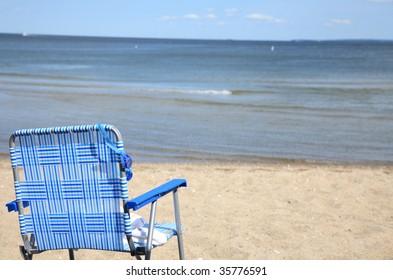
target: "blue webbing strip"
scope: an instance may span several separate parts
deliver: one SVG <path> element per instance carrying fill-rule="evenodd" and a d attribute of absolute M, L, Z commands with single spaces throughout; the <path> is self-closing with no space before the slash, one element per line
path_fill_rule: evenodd
<path fill-rule="evenodd" d="M 126 172 L 126 176 L 128 181 L 131 180 L 132 176 L 133 176 L 132 169 L 132 160 L 130 156 L 128 155 L 123 151 L 118 149 L 113 141 L 109 137 L 106 132 L 104 126 L 100 123 L 96 125 L 98 128 L 105 140 L 105 144 L 111 149 L 115 152 L 120 155 L 122 164 Z"/>

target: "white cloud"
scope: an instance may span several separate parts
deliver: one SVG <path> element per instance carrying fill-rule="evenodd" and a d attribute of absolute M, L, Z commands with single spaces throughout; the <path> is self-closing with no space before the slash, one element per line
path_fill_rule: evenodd
<path fill-rule="evenodd" d="M 348 25 L 352 24 L 352 21 L 348 19 L 333 19 L 326 23 L 326 26 L 333 26 L 344 25 Z"/>
<path fill-rule="evenodd" d="M 175 20 L 177 18 L 174 16 L 162 16 L 158 19 L 160 20 L 165 21 Z"/>
<path fill-rule="evenodd" d="M 236 8 L 230 8 L 225 10 L 225 14 L 228 16 L 232 16 L 238 12 L 238 9 Z"/>
<path fill-rule="evenodd" d="M 188 14 L 183 17 L 187 19 L 194 20 L 199 19 L 200 17 L 199 15 L 192 13 Z"/>
<path fill-rule="evenodd" d="M 283 19 L 274 19 L 274 22 L 280 24 L 286 23 L 287 21 Z"/>
<path fill-rule="evenodd" d="M 263 14 L 257 13 L 254 13 L 246 15 L 246 18 L 252 20 L 262 21 L 266 21 L 275 23 L 279 24 L 286 23 L 286 20 L 273 17 L 274 16 Z"/>
<path fill-rule="evenodd" d="M 272 16 L 268 15 L 261 14 L 257 13 L 252 13 L 254 14 L 250 14 L 246 15 L 246 18 L 256 20 L 265 20 L 270 21 L 274 19 Z"/>
<path fill-rule="evenodd" d="M 182 18 L 189 20 L 198 20 L 204 18 L 213 20 L 218 18 L 214 13 L 210 12 L 209 13 L 203 16 L 197 15 L 199 14 L 191 13 L 187 14 L 181 17 L 175 16 L 171 16 L 165 15 L 158 18 L 158 20 L 163 21 L 173 21 Z"/>
<path fill-rule="evenodd" d="M 210 13 L 206 15 L 206 18 L 210 19 L 214 19 L 218 17 L 214 14 L 212 13 Z"/>

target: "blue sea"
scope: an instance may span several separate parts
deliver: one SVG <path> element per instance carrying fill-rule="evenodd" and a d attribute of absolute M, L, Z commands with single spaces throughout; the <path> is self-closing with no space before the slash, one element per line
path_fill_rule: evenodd
<path fill-rule="evenodd" d="M 127 152 L 133 156 L 136 162 L 279 162 L 284 161 L 389 164 L 393 164 L 393 41 L 346 40 L 338 41 L 245 41 L 78 37 L 17 34 L 0 34 L 0 153 L 8 153 L 8 140 L 13 131 L 24 128 L 103 123 L 113 124 L 121 131 Z"/>

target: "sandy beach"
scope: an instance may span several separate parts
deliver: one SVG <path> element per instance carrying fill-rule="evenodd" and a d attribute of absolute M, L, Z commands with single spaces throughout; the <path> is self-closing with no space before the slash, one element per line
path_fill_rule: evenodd
<path fill-rule="evenodd" d="M 190 187 L 180 190 L 182 222 L 186 228 L 184 235 L 186 259 L 220 260 L 227 259 L 252 260 L 327 260 L 358 259 L 374 260 L 393 259 L 393 166 L 377 165 L 346 165 L 291 163 L 239 164 L 161 164 L 135 163 L 134 168 L 135 176 L 129 184 L 130 196 L 137 195 L 172 178 L 186 178 Z M 18 248 L 21 243 L 16 213 L 7 213 L 5 204 L 14 199 L 11 167 L 7 155 L 0 158 L 0 218 L 0 259 L 20 259 Z M 85 260 L 100 259 L 130 259 L 129 254 L 98 251 L 79 250 L 76 254 L 76 258 Z M 163 246 L 153 250 L 153 259 L 177 259 L 176 241 L 173 239 Z M 158 221 L 172 221 L 172 201 L 169 195 L 158 203 Z M 54 251 L 36 255 L 34 259 L 68 259 L 67 251 Z M 143 209 L 137 213 L 148 219 L 148 209 Z"/>

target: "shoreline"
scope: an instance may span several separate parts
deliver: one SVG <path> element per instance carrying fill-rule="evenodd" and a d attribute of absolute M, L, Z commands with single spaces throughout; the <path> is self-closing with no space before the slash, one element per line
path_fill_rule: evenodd
<path fill-rule="evenodd" d="M 300 166 L 329 166 L 352 167 L 387 167 L 385 168 L 393 167 L 393 161 L 363 161 L 359 162 L 353 161 L 337 161 L 311 160 L 295 159 L 273 158 L 265 158 L 261 160 L 257 161 L 234 160 L 196 159 L 188 159 L 184 160 L 174 159 L 168 159 L 160 161 L 147 161 L 143 160 L 139 161 L 135 161 L 132 156 L 134 164 L 149 165 L 218 165 L 239 166 L 250 165 L 264 165 L 283 166 L 287 165 Z M 6 153 L 0 153 L 0 159 L 10 160 L 10 155 Z"/>

